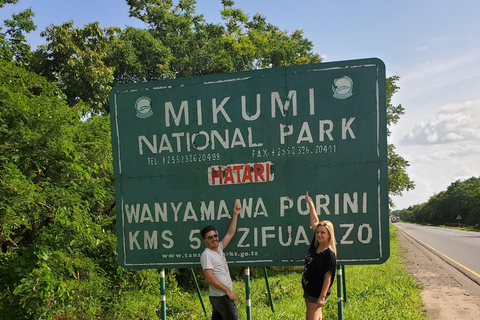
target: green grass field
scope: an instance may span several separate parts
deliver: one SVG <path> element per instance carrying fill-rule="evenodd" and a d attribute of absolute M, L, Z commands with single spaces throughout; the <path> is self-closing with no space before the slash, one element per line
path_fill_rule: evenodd
<path fill-rule="evenodd" d="M 424 314 L 420 294 L 421 288 L 406 272 L 401 258 L 404 253 L 391 227 L 390 231 L 391 255 L 387 262 L 381 265 L 345 266 L 346 286 L 346 301 L 343 308 L 343 318 L 359 320 L 398 319 L 406 320 L 411 319 L 428 319 Z M 251 313 L 252 319 L 305 319 L 305 308 L 300 281 L 301 277 L 302 267 L 273 267 L 267 270 L 275 312 L 272 312 L 266 286 L 263 268 L 254 268 L 254 273 L 251 279 L 251 298 L 252 302 Z M 200 300 L 195 291 L 186 291 L 179 289 L 174 292 L 167 292 L 167 319 L 209 319 L 211 310 L 207 290 L 201 290 L 208 317 L 205 316 Z M 243 277 L 239 276 L 239 268 L 232 268 L 231 272 L 234 279 L 234 289 L 238 298 L 237 304 L 241 318 L 246 320 L 245 287 Z M 323 311 L 324 319 L 337 319 L 338 312 L 337 297 L 337 280 L 332 287 L 332 292 Z"/>

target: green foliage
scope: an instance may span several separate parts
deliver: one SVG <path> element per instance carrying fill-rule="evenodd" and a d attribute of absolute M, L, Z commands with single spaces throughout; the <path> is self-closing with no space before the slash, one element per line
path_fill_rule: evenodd
<path fill-rule="evenodd" d="M 111 247 L 116 241 L 111 232 L 106 233 L 90 217 L 100 218 L 104 212 L 97 212 L 100 202 L 114 200 L 105 198 L 111 183 L 110 167 L 105 158 L 104 150 L 108 150 L 109 140 L 105 128 L 97 127 L 105 137 L 91 137 L 92 131 L 87 129 L 92 124 L 80 122 L 81 110 L 66 105 L 58 88 L 44 79 L 8 62 L 0 62 L 0 197 L 0 243 L 2 248 L 0 271 L 2 299 L 1 310 L 11 310 L 19 319 L 27 315 L 45 316 L 52 304 L 64 304 L 73 299 L 72 287 L 69 281 L 80 276 L 93 280 L 92 284 L 79 283 L 82 294 L 86 287 L 97 290 L 106 287 L 98 286 L 99 267 L 86 256 L 98 254 L 103 246 Z M 93 162 L 103 169 L 96 173 L 90 166 Z M 86 299 L 91 295 L 78 294 Z M 101 148 L 101 155 L 96 153 Z M 103 296 L 96 293 L 92 296 Z"/>
<path fill-rule="evenodd" d="M 405 169 L 411 165 L 406 160 L 395 152 L 395 146 L 392 144 L 388 144 L 387 149 L 388 174 L 389 190 L 389 195 L 402 195 L 402 192 L 414 189 L 415 185 L 413 181 L 409 177 Z M 395 207 L 394 206 L 391 200 L 390 203 L 391 207 Z"/>
<path fill-rule="evenodd" d="M 109 54 L 105 59 L 106 65 L 114 67 L 113 80 L 115 84 L 126 83 L 149 81 L 175 77 L 168 67 L 172 56 L 168 48 L 160 41 L 153 37 L 151 33 L 145 30 L 128 27 L 119 36 L 119 41 L 115 42 Z"/>
<path fill-rule="evenodd" d="M 27 64 L 31 70 L 46 77 L 50 81 L 56 83 L 65 94 L 69 105 L 75 106 L 83 102 L 88 106 L 88 111 L 98 115 L 108 110 L 108 94 L 112 86 L 119 83 L 147 81 L 253 69 L 320 62 L 322 58 L 311 52 L 313 46 L 311 42 L 304 38 L 301 31 L 296 30 L 291 35 L 266 22 L 264 17 L 256 15 L 252 20 L 239 9 L 233 9 L 234 1 L 223 1 L 224 9 L 222 15 L 226 22 L 226 27 L 205 22 L 203 16 L 195 13 L 195 0 L 180 0 L 175 6 L 173 1 L 149 0 L 127 0 L 130 10 L 130 15 L 146 23 L 148 29 L 144 30 L 129 27 L 122 31 L 118 28 L 99 28 L 98 23 L 91 23 L 81 28 L 73 28 L 73 21 L 59 26 L 52 25 L 40 34 L 48 41 L 32 54 Z"/>
<path fill-rule="evenodd" d="M 216 73 L 249 70 L 256 68 L 274 67 L 295 64 L 302 64 L 320 62 L 322 58 L 310 52 L 313 46 L 311 42 L 303 38 L 301 31 L 296 31 L 289 36 L 287 32 L 283 32 L 271 24 L 267 24 L 264 17 L 257 15 L 251 20 L 248 16 L 239 9 L 233 7 L 235 1 L 222 1 L 224 8 L 221 13 L 227 27 L 206 23 L 202 15 L 195 15 L 195 8 L 196 0 L 180 1 L 175 6 L 172 1 L 146 0 L 126 0 L 130 7 L 130 14 L 146 23 L 151 34 L 168 48 L 172 54 L 170 69 L 176 77 L 182 77 Z"/>
<path fill-rule="evenodd" d="M 83 102 L 89 106 L 89 112 L 96 114 L 103 112 L 103 108 L 107 101 L 113 78 L 114 68 L 105 64 L 104 60 L 110 52 L 110 48 L 116 45 L 119 28 L 100 28 L 98 22 L 88 24 L 81 28 L 73 28 L 73 21 L 57 26 L 51 25 L 40 34 L 47 39 L 47 44 L 40 47 L 31 58 L 29 65 L 32 71 L 42 75 L 52 82 L 56 82 L 59 87 L 65 94 L 69 105 L 76 106 Z"/>
<path fill-rule="evenodd" d="M 413 181 L 409 177 L 405 169 L 409 166 L 409 162 L 395 152 L 395 148 L 393 144 L 388 144 L 387 149 L 388 175 L 389 191 L 389 195 L 402 195 L 402 192 L 414 189 L 415 185 Z M 399 76 L 393 76 L 388 78 L 387 77 L 386 86 L 387 110 L 387 135 L 390 136 L 391 132 L 390 130 L 391 126 L 397 123 L 400 118 L 400 116 L 404 114 L 404 109 L 401 105 L 395 106 L 391 105 L 391 100 L 394 94 L 400 89 L 395 83 L 399 80 Z M 394 207 L 393 201 L 389 198 L 390 207 Z"/>
<path fill-rule="evenodd" d="M 399 210 L 394 213 L 403 220 L 413 222 L 426 223 L 438 225 L 456 223 L 460 222 L 472 227 L 479 229 L 480 225 L 480 178 L 472 177 L 463 181 L 458 180 L 454 182 L 445 190 L 433 196 L 425 203 L 407 208 L 408 209 Z M 458 216 L 462 217 L 461 221 L 456 220 Z"/>
<path fill-rule="evenodd" d="M 36 26 L 33 22 L 34 13 L 29 8 L 17 14 L 13 14 L 11 20 L 4 20 L 5 25 L 8 29 L 4 32 L 0 32 L 0 60 L 23 62 L 30 54 L 31 47 L 26 41 L 24 34 L 36 30 Z M 18 0 L 0 0 L 0 9 L 6 4 L 14 4 L 18 2 Z M 0 31 L 3 29 L 0 25 Z"/>
<path fill-rule="evenodd" d="M 0 8 L 1 8 L 6 4 L 14 4 L 18 2 L 20 0 L 0 0 Z"/>

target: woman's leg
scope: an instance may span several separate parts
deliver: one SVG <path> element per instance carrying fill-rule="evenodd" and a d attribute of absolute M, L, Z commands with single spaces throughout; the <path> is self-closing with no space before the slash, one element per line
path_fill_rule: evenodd
<path fill-rule="evenodd" d="M 306 308 L 306 320 L 322 320 L 322 308 L 316 308 L 316 307 L 315 303 L 311 303 L 306 299 L 305 298 Z"/>

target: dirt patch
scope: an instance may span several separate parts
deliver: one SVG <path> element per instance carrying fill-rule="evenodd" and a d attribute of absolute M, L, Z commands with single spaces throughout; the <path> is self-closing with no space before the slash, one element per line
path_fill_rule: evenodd
<path fill-rule="evenodd" d="M 454 319 L 469 320 L 477 320 L 480 316 L 480 287 L 441 259 L 407 236 L 401 230 L 397 230 L 396 233 L 401 246 L 405 249 L 404 260 L 407 270 L 423 288 L 422 297 L 425 307 L 427 316 L 433 320 L 450 320 Z"/>

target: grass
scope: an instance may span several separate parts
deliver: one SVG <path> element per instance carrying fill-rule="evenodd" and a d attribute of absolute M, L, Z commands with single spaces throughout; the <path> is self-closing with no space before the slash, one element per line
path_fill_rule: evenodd
<path fill-rule="evenodd" d="M 403 319 L 401 320 L 426 319 L 420 295 L 421 288 L 406 271 L 402 259 L 405 250 L 400 246 L 393 231 L 395 227 L 391 227 L 390 234 L 391 255 L 386 263 L 379 265 L 365 265 L 345 266 L 346 286 L 346 301 L 343 308 L 343 318 L 360 320 Z M 305 319 L 305 306 L 300 280 L 303 267 L 273 267 L 267 270 L 275 312 L 272 312 L 266 286 L 263 268 L 254 268 L 254 274 L 251 278 L 251 319 L 274 319 L 291 320 Z M 208 317 L 204 314 L 200 301 L 195 291 L 184 291 L 180 289 L 173 292 L 167 292 L 167 313 L 168 319 L 210 319 L 211 310 L 207 290 L 201 290 Z M 241 319 L 246 319 L 245 292 L 245 285 L 242 277 L 238 276 L 239 268 L 232 268 L 231 272 L 234 279 L 234 290 L 238 298 L 237 304 Z M 331 294 L 323 311 L 324 319 L 337 319 L 338 310 L 337 301 L 337 281 L 335 280 Z"/>

